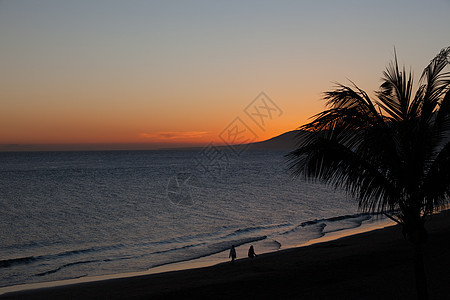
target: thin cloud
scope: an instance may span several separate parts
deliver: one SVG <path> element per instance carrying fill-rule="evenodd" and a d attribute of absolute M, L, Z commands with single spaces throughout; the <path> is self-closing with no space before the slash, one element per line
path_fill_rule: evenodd
<path fill-rule="evenodd" d="M 190 139 L 201 138 L 206 136 L 210 133 L 206 131 L 184 131 L 180 132 L 167 132 L 145 133 L 141 133 L 140 136 L 144 138 L 150 139 L 167 140 L 186 139 Z"/>

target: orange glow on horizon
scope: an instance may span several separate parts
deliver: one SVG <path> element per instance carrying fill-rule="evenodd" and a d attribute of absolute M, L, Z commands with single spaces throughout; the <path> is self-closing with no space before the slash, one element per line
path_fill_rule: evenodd
<path fill-rule="evenodd" d="M 236 103 L 227 101 L 228 94 L 213 100 L 221 105 L 217 109 L 211 106 L 195 107 L 188 110 L 182 105 L 167 111 L 157 102 L 143 102 L 140 107 L 123 101 L 116 107 L 111 104 L 99 106 L 93 102 L 81 111 L 81 107 L 71 110 L 56 102 L 51 101 L 40 106 L 18 107 L 17 102 L 11 103 L 9 114 L 0 110 L 0 151 L 27 151 L 43 149 L 103 149 L 153 149 L 187 147 L 201 147 L 212 143 L 216 145 L 225 145 L 224 132 L 237 116 L 255 134 L 249 139 L 242 139 L 242 141 L 256 142 L 266 140 L 288 131 L 295 130 L 311 116 L 318 111 L 318 104 L 322 105 L 321 101 L 309 101 L 309 108 L 302 99 L 312 96 L 305 91 L 305 97 L 294 97 L 284 93 L 271 92 L 270 96 L 283 112 L 280 116 L 274 114 L 273 119 L 266 118 L 264 126 L 259 126 L 243 111 L 256 95 L 252 94 L 241 97 L 241 101 Z"/>
<path fill-rule="evenodd" d="M 17 134 L 6 140 L 3 136 L 0 142 L 0 151 L 67 150 L 128 150 L 177 148 L 194 147 L 202 147 L 212 143 L 219 146 L 233 143 L 226 140 L 226 125 L 222 129 L 211 131 L 163 131 L 132 133 L 126 131 L 120 132 L 110 133 L 92 129 L 87 131 L 81 130 L 75 130 L 64 133 L 57 130 L 43 134 L 30 135 L 22 137 Z M 266 130 L 262 130 L 253 124 L 246 122 L 254 135 L 250 138 L 242 139 L 251 142 L 257 142 L 266 140 L 279 135 L 285 132 L 296 129 L 299 126 L 280 123 L 270 124 Z"/>

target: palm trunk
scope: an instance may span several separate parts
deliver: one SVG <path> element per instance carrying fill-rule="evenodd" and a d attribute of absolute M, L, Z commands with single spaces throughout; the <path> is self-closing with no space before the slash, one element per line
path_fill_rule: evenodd
<path fill-rule="evenodd" d="M 424 265 L 423 245 L 419 243 L 414 245 L 415 255 L 414 261 L 415 275 L 416 286 L 418 297 L 418 299 L 423 300 L 429 299 L 428 298 L 427 282 L 426 275 Z"/>
<path fill-rule="evenodd" d="M 427 281 L 424 263 L 424 249 L 427 243 L 428 239 L 428 235 L 424 225 L 424 219 L 420 218 L 408 218 L 404 224 L 404 230 L 406 239 L 410 242 L 413 248 L 414 252 L 414 267 L 416 288 L 418 299 L 423 300 L 428 299 Z M 416 214 L 410 214 L 413 215 L 420 215 L 420 213 Z"/>

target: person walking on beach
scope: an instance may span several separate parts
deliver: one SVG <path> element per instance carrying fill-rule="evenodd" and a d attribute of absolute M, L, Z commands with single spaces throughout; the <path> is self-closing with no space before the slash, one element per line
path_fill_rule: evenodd
<path fill-rule="evenodd" d="M 255 253 L 253 245 L 251 245 L 248 251 L 248 256 L 253 262 L 253 258 L 256 257 L 256 253 Z"/>
<path fill-rule="evenodd" d="M 233 265 L 236 258 L 236 252 L 235 247 L 236 246 L 232 245 L 230 250 L 229 257 L 230 259 L 231 257 L 231 262 Z"/>

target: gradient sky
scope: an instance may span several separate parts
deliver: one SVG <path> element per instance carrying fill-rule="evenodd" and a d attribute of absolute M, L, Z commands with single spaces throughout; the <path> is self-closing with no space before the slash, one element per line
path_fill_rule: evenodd
<path fill-rule="evenodd" d="M 400 62 L 413 69 L 417 80 L 426 64 L 443 48 L 450 45 L 450 0 L 432 1 L 168 1 L 94 1 L 0 0 L 0 150 L 35 149 L 75 149 L 82 148 L 86 149 L 153 148 L 182 145 L 197 145 L 220 141 L 219 136 L 237 117 L 253 131 L 260 141 L 298 127 L 324 108 L 321 93 L 332 88 L 335 81 L 344 83 L 351 79 L 368 92 L 377 89 L 382 72 L 392 57 L 395 46 Z M 258 127 L 243 111 L 262 91 L 284 112 L 265 123 L 264 128 Z"/>

